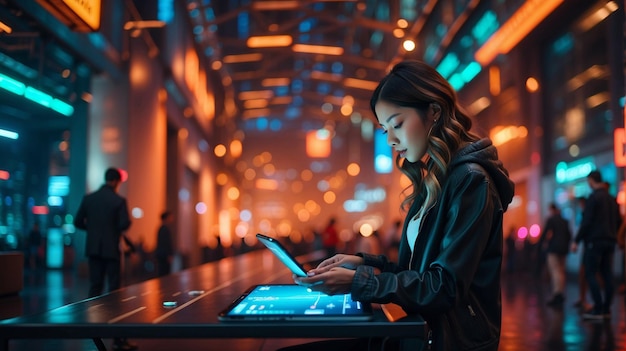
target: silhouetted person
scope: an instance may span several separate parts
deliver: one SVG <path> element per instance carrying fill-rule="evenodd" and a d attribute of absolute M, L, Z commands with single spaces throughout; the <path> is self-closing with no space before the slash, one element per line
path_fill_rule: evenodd
<path fill-rule="evenodd" d="M 507 237 L 505 238 L 506 256 L 506 271 L 510 273 L 515 270 L 516 247 L 516 243 L 517 235 L 514 226 L 511 226 L 508 233 Z"/>
<path fill-rule="evenodd" d="M 161 225 L 158 231 L 157 238 L 157 243 L 155 251 L 155 254 L 157 262 L 157 272 L 158 276 L 163 276 L 171 273 L 171 266 L 174 254 L 174 249 L 172 233 L 170 226 L 174 221 L 174 217 L 172 213 L 168 211 L 161 213 Z"/>
<path fill-rule="evenodd" d="M 564 295 L 565 287 L 565 279 L 566 275 L 565 264 L 566 257 L 569 250 L 570 244 L 572 237 L 568 222 L 562 217 L 561 212 L 555 204 L 550 204 L 549 209 L 550 213 L 540 237 L 539 246 L 542 250 L 546 245 L 548 271 L 550 276 L 553 296 L 548 302 L 548 305 L 557 307 L 562 305 L 565 299 Z"/>
<path fill-rule="evenodd" d="M 580 228 L 572 247 L 572 251 L 576 251 L 578 243 L 582 241 L 585 246 L 584 259 L 585 275 L 594 303 L 593 310 L 582 314 L 584 319 L 597 319 L 610 318 L 610 311 L 613 295 L 613 280 L 612 263 L 616 241 L 617 230 L 621 222 L 621 217 L 616 199 L 611 196 L 603 183 L 601 174 L 597 171 L 592 171 L 586 178 L 592 191 L 591 195 L 587 198 Z M 598 275 L 602 278 L 604 288 L 602 292 Z"/>
<path fill-rule="evenodd" d="M 105 184 L 98 190 L 83 197 L 74 221 L 76 227 L 87 231 L 86 248 L 85 253 L 88 258 L 90 286 L 89 297 L 97 296 L 103 294 L 105 278 L 107 278 L 109 292 L 120 288 L 121 282 L 121 258 L 120 241 L 124 231 L 130 227 L 131 223 L 126 199 L 117 194 L 121 182 L 121 174 L 117 168 L 108 168 L 105 173 Z M 128 343 L 125 339 L 115 338 L 113 350 L 130 350 L 137 349 L 136 345 Z"/>
<path fill-rule="evenodd" d="M 35 222 L 29 233 L 28 241 L 29 243 L 29 260 L 30 268 L 33 269 L 38 268 L 39 258 L 39 251 L 42 246 L 42 236 L 39 224 Z"/>

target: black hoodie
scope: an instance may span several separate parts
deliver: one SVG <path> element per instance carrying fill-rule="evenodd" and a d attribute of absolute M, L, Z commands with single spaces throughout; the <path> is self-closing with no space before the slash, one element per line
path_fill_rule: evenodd
<path fill-rule="evenodd" d="M 434 205 L 423 215 L 418 236 L 412 253 L 407 240 L 408 221 L 405 220 L 398 263 L 391 262 L 384 256 L 376 256 L 360 253 L 366 264 L 357 268 L 351 289 L 352 299 L 374 303 L 394 303 L 401 306 L 406 312 L 423 315 L 432 331 L 433 350 L 449 351 L 478 350 L 497 351 L 499 342 L 501 323 L 500 273 L 502 257 L 502 217 L 514 194 L 514 186 L 497 155 L 497 151 L 489 139 L 482 139 L 458 151 L 449 165 L 441 192 Z M 412 218 L 422 205 L 423 197 L 419 194 L 408 212 L 407 218 Z M 375 274 L 374 268 L 381 269 L 381 274 Z"/>

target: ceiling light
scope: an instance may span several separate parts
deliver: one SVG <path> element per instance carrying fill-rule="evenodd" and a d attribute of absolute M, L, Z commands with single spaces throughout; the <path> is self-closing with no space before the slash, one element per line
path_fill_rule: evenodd
<path fill-rule="evenodd" d="M 265 87 L 286 86 L 290 85 L 290 79 L 288 78 L 266 78 L 262 80 L 261 85 Z"/>
<path fill-rule="evenodd" d="M 486 66 L 493 61 L 498 54 L 506 54 L 524 38 L 540 23 L 561 4 L 565 0 L 547 0 L 539 1 L 527 0 L 518 9 L 490 38 L 475 54 L 475 58 L 481 65 Z"/>
<path fill-rule="evenodd" d="M 19 134 L 16 132 L 8 130 L 2 129 L 0 129 L 0 137 L 8 138 L 11 139 L 16 140 L 19 138 Z"/>
<path fill-rule="evenodd" d="M 306 53 L 316 54 L 335 55 L 341 55 L 344 53 L 344 49 L 340 47 L 330 46 L 313 45 L 303 44 L 294 44 L 292 48 L 293 52 Z"/>
<path fill-rule="evenodd" d="M 344 81 L 344 85 L 348 87 L 358 88 L 373 91 L 378 86 L 379 82 L 363 80 L 354 78 L 346 78 Z"/>
<path fill-rule="evenodd" d="M 602 21 L 618 9 L 618 5 L 614 1 L 609 1 L 608 3 L 596 10 L 588 16 L 581 21 L 580 22 L 577 27 L 583 32 L 586 32 Z"/>
<path fill-rule="evenodd" d="M 240 92 L 239 95 L 239 99 L 241 100 L 262 99 L 268 99 L 273 97 L 275 93 L 271 90 L 260 90 L 258 91 L 250 91 Z"/>
<path fill-rule="evenodd" d="M 285 47 L 291 45 L 293 40 L 290 35 L 271 35 L 269 36 L 252 36 L 248 38 L 246 43 L 249 48 L 255 48 L 278 47 Z"/>
<path fill-rule="evenodd" d="M 250 62 L 254 62 L 262 60 L 263 56 L 261 53 L 250 53 L 252 54 L 231 55 L 227 55 L 223 57 L 223 62 L 226 63 L 237 63 Z"/>
<path fill-rule="evenodd" d="M 5 32 L 9 34 L 12 33 L 12 28 L 6 24 L 4 22 L 0 21 L 0 33 L 3 32 Z"/>
<path fill-rule="evenodd" d="M 167 24 L 163 21 L 153 20 L 149 20 L 145 21 L 127 21 L 124 25 L 124 29 L 127 30 L 145 29 L 150 28 L 161 28 L 165 26 Z"/>
<path fill-rule="evenodd" d="M 284 0 L 286 1 L 252 1 L 252 8 L 255 10 L 290 10 L 295 9 L 299 7 L 298 1 Z"/>
<path fill-rule="evenodd" d="M 244 108 L 247 109 L 265 108 L 268 106 L 268 102 L 269 103 L 267 99 L 252 99 L 244 101 Z"/>
<path fill-rule="evenodd" d="M 407 52 L 411 52 L 411 51 L 415 50 L 416 46 L 415 42 L 413 40 L 407 39 L 409 40 L 405 40 L 402 45 L 403 45 L 403 47 Z"/>

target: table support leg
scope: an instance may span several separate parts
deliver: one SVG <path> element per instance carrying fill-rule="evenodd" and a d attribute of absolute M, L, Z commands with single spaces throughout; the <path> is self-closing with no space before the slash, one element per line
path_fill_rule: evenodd
<path fill-rule="evenodd" d="M 101 338 L 92 338 L 92 339 L 98 350 L 99 351 L 105 351 L 107 350 L 105 345 Z"/>

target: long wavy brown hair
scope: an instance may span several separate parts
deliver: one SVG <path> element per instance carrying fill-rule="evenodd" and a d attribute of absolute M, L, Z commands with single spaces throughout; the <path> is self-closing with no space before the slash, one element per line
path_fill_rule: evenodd
<path fill-rule="evenodd" d="M 402 191 L 406 195 L 400 208 L 407 211 L 420 193 L 424 195 L 424 204 L 420 210 L 419 215 L 435 204 L 441 191 L 441 183 L 453 156 L 462 146 L 480 139 L 478 135 L 471 132 L 472 122 L 470 118 L 458 103 L 456 93 L 449 83 L 432 67 L 420 61 L 408 60 L 396 64 L 388 74 L 381 81 L 375 90 L 370 101 L 371 109 L 376 116 L 375 107 L 378 102 L 382 101 L 399 106 L 415 108 L 422 121 L 426 124 L 427 109 L 433 104 L 440 105 L 440 116 L 429 132 L 428 137 L 427 157 L 415 163 L 409 162 L 398 155 L 395 160 L 396 165 L 410 180 L 412 185 Z"/>

